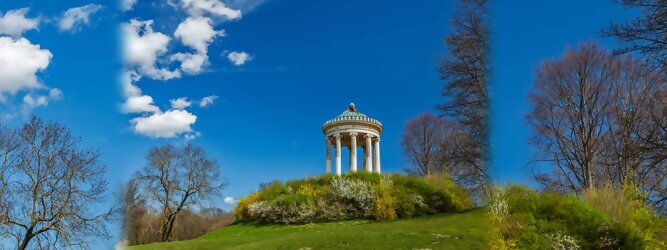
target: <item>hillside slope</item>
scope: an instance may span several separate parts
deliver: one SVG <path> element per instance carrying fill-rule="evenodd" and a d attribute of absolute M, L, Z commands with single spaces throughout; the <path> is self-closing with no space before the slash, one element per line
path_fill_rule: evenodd
<path fill-rule="evenodd" d="M 470 211 L 451 214 L 444 214 L 385 222 L 359 221 L 338 222 L 292 226 L 259 226 L 244 224 L 238 224 L 225 227 L 189 241 L 184 241 L 154 244 L 132 247 L 131 249 L 260 249 L 398 249 L 485 249 L 488 223 L 485 209 L 476 209 Z"/>

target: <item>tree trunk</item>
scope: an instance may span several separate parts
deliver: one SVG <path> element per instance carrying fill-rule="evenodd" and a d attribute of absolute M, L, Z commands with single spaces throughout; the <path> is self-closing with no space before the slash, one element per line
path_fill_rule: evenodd
<path fill-rule="evenodd" d="M 166 234 L 167 238 L 167 240 L 170 236 L 173 230 L 173 226 L 176 218 L 176 216 L 173 216 L 168 223 L 167 228 Z"/>
<path fill-rule="evenodd" d="M 161 234 L 161 241 L 164 242 L 168 241 L 170 232 L 169 234 L 167 231 L 168 230 L 167 228 L 168 224 L 171 219 L 170 220 L 171 215 L 164 214 L 163 217 L 161 224 L 160 230 Z"/>
<path fill-rule="evenodd" d="M 27 247 L 30 241 L 33 237 L 32 232 L 32 228 L 30 228 L 26 233 L 21 243 L 18 248 L 18 250 L 25 250 Z"/>

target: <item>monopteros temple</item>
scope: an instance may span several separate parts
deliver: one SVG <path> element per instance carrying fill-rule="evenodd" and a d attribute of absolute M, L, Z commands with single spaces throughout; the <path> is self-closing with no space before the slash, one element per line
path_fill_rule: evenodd
<path fill-rule="evenodd" d="M 380 146 L 380 135 L 382 131 L 382 124 L 377 120 L 357 111 L 355 106 L 352 102 L 343 113 L 332 119 L 324 123 L 322 130 L 325 135 L 326 145 L 326 172 L 331 174 L 332 158 L 331 148 L 335 145 L 335 170 L 336 175 L 341 175 L 341 148 L 346 146 L 349 150 L 349 171 L 353 172 L 357 172 L 357 147 L 362 147 L 364 156 L 363 165 L 366 172 L 381 173 Z"/>

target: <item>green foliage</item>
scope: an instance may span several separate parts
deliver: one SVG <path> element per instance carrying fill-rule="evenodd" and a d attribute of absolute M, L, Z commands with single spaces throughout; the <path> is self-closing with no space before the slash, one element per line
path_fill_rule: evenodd
<path fill-rule="evenodd" d="M 410 189 L 405 188 L 403 189 L 395 189 L 394 197 L 395 199 L 395 207 L 396 213 L 399 218 L 409 218 L 414 216 L 423 215 L 418 213 L 427 210 L 428 208 L 424 202 L 422 197 L 415 191 Z"/>
<path fill-rule="evenodd" d="M 583 197 L 586 202 L 608 216 L 612 223 L 612 227 L 613 231 L 618 232 L 626 237 L 626 239 L 620 239 L 618 244 L 628 249 L 663 249 L 667 247 L 664 242 L 659 239 L 660 235 L 667 225 L 658 215 L 654 213 L 651 207 L 645 204 L 646 194 L 638 190 L 635 186 L 629 185 L 623 185 L 620 190 L 612 187 L 610 184 L 603 187 L 589 190 L 584 193 Z"/>
<path fill-rule="evenodd" d="M 278 196 L 290 193 L 290 189 L 285 185 L 284 185 L 278 181 L 274 181 L 264 186 L 259 194 L 260 195 L 259 199 L 262 200 L 269 200 Z"/>
<path fill-rule="evenodd" d="M 626 195 L 632 191 L 614 189 L 610 186 L 589 190 L 581 197 L 548 192 L 540 193 L 521 186 L 510 186 L 495 193 L 494 198 L 490 203 L 490 214 L 492 225 L 490 232 L 491 249 L 659 249 L 664 249 L 665 243 L 658 239 L 659 232 L 664 226 L 663 221 L 640 200 L 641 195 Z"/>
<path fill-rule="evenodd" d="M 298 224 L 317 222 L 359 219 L 389 220 L 437 213 L 457 211 L 471 207 L 470 197 L 463 189 L 454 184 L 449 176 L 433 176 L 426 178 L 405 176 L 397 174 L 387 175 L 359 172 L 347 174 L 339 177 L 330 174 L 298 180 L 291 180 L 284 183 L 274 182 L 263 186 L 260 191 L 248 197 L 241 199 L 235 210 L 234 214 L 238 221 L 249 221 L 261 223 Z"/>

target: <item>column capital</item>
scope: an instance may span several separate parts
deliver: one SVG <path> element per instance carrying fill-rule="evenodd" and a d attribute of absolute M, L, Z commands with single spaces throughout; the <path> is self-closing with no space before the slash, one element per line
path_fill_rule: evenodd
<path fill-rule="evenodd" d="M 379 142 L 380 141 L 380 137 L 379 136 L 377 137 L 373 137 L 373 141 L 375 142 Z"/>
<path fill-rule="evenodd" d="M 335 135 L 334 133 L 334 138 L 339 139 L 343 136 L 341 135 L 343 134 L 337 133 Z"/>
<path fill-rule="evenodd" d="M 357 132 L 350 132 L 349 135 L 354 138 L 358 135 Z"/>
<path fill-rule="evenodd" d="M 367 138 L 371 138 L 374 136 L 370 134 L 365 134 L 364 137 Z"/>

